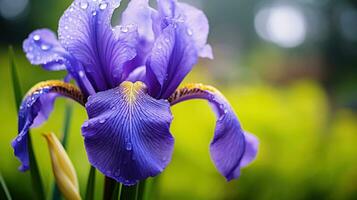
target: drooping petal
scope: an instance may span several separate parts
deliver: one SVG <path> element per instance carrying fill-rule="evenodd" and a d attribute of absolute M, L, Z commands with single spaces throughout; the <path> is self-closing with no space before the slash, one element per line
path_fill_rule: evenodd
<path fill-rule="evenodd" d="M 259 143 L 258 139 L 253 135 L 245 131 L 244 133 L 245 137 L 246 144 L 245 151 L 245 152 L 242 158 L 240 165 L 240 167 L 244 167 L 248 165 L 256 158 L 258 149 Z"/>
<path fill-rule="evenodd" d="M 145 85 L 141 82 L 134 83 L 125 81 L 118 87 L 90 96 L 86 105 L 89 120 L 84 123 L 82 127 L 82 133 L 84 137 L 85 145 L 90 163 L 107 176 L 112 178 L 126 185 L 131 185 L 150 176 L 154 176 L 160 173 L 167 165 L 171 158 L 174 140 L 169 131 L 169 127 L 172 120 L 169 103 L 164 100 L 156 100 L 147 94 Z"/>
<path fill-rule="evenodd" d="M 115 8 L 119 7 L 120 1 L 118 0 L 107 0 L 97 1 L 75 0 L 60 19 L 58 33 L 59 31 L 59 39 L 64 48 L 69 52 L 83 65 L 85 72 L 96 91 L 102 91 L 117 86 L 122 80 L 122 67 L 124 63 L 134 58 L 135 54 L 135 49 L 126 44 L 126 42 L 115 38 L 111 24 L 111 17 Z"/>
<path fill-rule="evenodd" d="M 73 99 L 78 102 L 82 104 L 85 102 L 84 97 L 79 89 L 72 85 L 61 81 L 46 81 L 38 84 L 33 87 L 27 94 L 23 100 L 20 107 L 18 117 L 18 134 L 16 138 L 12 141 L 12 146 L 14 149 L 15 156 L 20 160 L 22 164 L 19 169 L 22 171 L 29 169 L 29 158 L 27 144 L 29 128 L 34 125 L 39 125 L 48 117 L 49 113 L 45 112 L 53 109 L 43 109 L 43 106 L 48 106 L 49 100 L 52 100 L 52 95 L 58 95 L 68 97 Z"/>
<path fill-rule="evenodd" d="M 166 27 L 161 34 L 156 40 L 153 47 L 151 55 L 147 63 L 147 71 L 146 71 L 148 78 L 147 83 L 149 86 L 149 92 L 153 97 L 167 99 L 175 90 L 184 78 L 191 70 L 194 64 L 197 62 L 198 56 L 191 37 L 187 35 L 185 26 L 181 23 L 175 23 Z"/>
<path fill-rule="evenodd" d="M 190 99 L 204 99 L 208 101 L 214 110 L 217 117 L 215 132 L 210 145 L 210 153 L 215 165 L 218 170 L 228 181 L 239 177 L 240 173 L 240 168 L 247 165 L 249 163 L 255 158 L 257 150 L 258 140 L 252 135 L 245 133 L 242 128 L 235 113 L 230 105 L 223 95 L 216 89 L 210 86 L 206 86 L 201 84 L 188 84 L 179 89 L 168 99 L 171 105 Z"/>

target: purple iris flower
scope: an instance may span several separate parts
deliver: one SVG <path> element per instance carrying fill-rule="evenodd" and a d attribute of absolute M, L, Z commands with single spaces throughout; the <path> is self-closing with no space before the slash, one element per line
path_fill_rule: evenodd
<path fill-rule="evenodd" d="M 197 62 L 199 57 L 213 58 L 211 48 L 207 43 L 209 28 L 207 19 L 203 12 L 187 4 L 171 0 L 157 0 L 157 10 L 150 7 L 147 0 L 131 0 L 121 16 L 121 24 L 112 28 L 111 19 L 113 12 L 120 4 L 119 0 L 75 0 L 64 13 L 59 22 L 58 39 L 54 33 L 47 29 L 36 30 L 24 41 L 23 48 L 29 61 L 35 65 L 42 65 L 45 70 L 66 70 L 71 78 L 75 80 L 77 86 L 61 81 L 45 81 L 36 85 L 28 92 L 23 101 L 19 113 L 19 132 L 12 144 L 16 155 L 22 163 L 20 170 L 24 171 L 29 169 L 28 136 L 29 129 L 39 125 L 47 119 L 53 107 L 54 100 L 60 96 L 70 98 L 85 106 L 88 116 L 82 127 L 82 133 L 88 158 L 91 164 L 104 174 L 126 185 L 131 185 L 148 177 L 158 175 L 170 162 L 173 149 L 174 139 L 170 132 L 170 125 L 173 118 L 170 107 L 180 102 L 192 99 L 203 99 L 209 102 L 217 116 L 215 132 L 210 147 L 211 158 L 219 172 L 229 180 L 239 177 L 240 169 L 252 161 L 256 157 L 258 143 L 257 139 L 243 130 L 232 108 L 222 94 L 215 88 L 200 84 L 190 84 L 177 88 L 183 79 Z"/>

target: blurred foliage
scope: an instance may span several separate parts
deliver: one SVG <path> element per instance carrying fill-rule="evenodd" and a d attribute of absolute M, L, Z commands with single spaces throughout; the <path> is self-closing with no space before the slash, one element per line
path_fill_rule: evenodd
<path fill-rule="evenodd" d="M 321 34 L 307 38 L 304 44 L 294 49 L 283 49 L 259 39 L 254 29 L 254 14 L 260 7 L 277 1 L 248 0 L 202 1 L 192 1 L 206 11 L 210 22 L 210 41 L 213 45 L 215 60 L 201 62 L 186 79 L 185 82 L 200 82 L 216 86 L 225 95 L 236 111 L 244 128 L 258 136 L 260 143 L 260 149 L 256 161 L 243 170 L 239 180 L 228 182 L 218 173 L 210 159 L 209 152 L 209 143 L 213 135 L 215 117 L 207 103 L 201 100 L 194 100 L 176 105 L 172 109 L 174 119 L 171 129 L 176 141 L 172 161 L 164 172 L 153 181 L 152 187 L 158 189 L 154 199 L 327 199 L 357 199 L 357 105 L 356 80 L 357 50 L 356 41 L 347 41 L 341 36 L 338 21 L 339 13 L 345 8 L 357 8 L 356 4 L 353 0 L 334 1 L 330 0 L 318 1 L 303 0 L 295 1 L 286 1 L 303 8 L 312 32 L 320 25 L 326 25 Z M 37 82 L 50 79 L 63 79 L 65 72 L 48 72 L 38 67 L 29 64 L 20 48 L 22 40 L 34 29 L 46 27 L 56 30 L 58 19 L 71 1 L 53 1 L 33 0 L 23 18 L 11 21 L 0 18 L 0 112 L 1 131 L 0 136 L 0 169 L 14 199 L 34 199 L 29 173 L 22 173 L 17 170 L 19 163 L 14 156 L 10 143 L 17 133 L 17 119 L 8 64 L 7 45 L 16 44 L 15 53 L 20 82 L 24 92 Z M 32 131 L 35 151 L 46 193 L 51 194 L 53 177 L 50 167 L 50 162 L 46 144 L 40 133 L 52 131 L 61 136 L 65 105 L 69 100 L 59 99 L 49 120 L 45 125 Z M 67 149 L 77 171 L 82 196 L 84 196 L 89 167 L 80 130 L 80 126 L 86 118 L 85 110 L 79 105 L 73 103 L 73 112 Z M 102 198 L 103 175 L 96 173 L 96 199 Z M 326 21 L 315 21 L 313 13 Z M 119 19 L 116 13 L 113 23 Z M 125 8 L 126 0 L 119 10 Z"/>
<path fill-rule="evenodd" d="M 331 111 L 326 93 L 318 82 L 310 79 L 296 81 L 280 86 L 276 86 L 263 82 L 245 84 L 233 83 L 229 85 L 217 85 L 214 80 L 210 79 L 204 66 L 198 65 L 185 81 L 190 82 L 200 82 L 215 85 L 224 93 L 236 111 L 245 129 L 257 135 L 260 140 L 260 149 L 257 160 L 250 166 L 243 170 L 241 178 L 228 183 L 219 175 L 209 157 L 208 146 L 213 134 L 215 119 L 214 115 L 207 103 L 201 100 L 194 100 L 177 105 L 172 108 L 174 119 L 171 130 L 176 140 L 172 161 L 165 171 L 158 177 L 159 198 L 164 199 L 316 199 L 356 199 L 357 161 L 357 115 L 350 110 L 342 108 Z M 19 163 L 13 155 L 9 142 L 16 136 L 16 112 L 6 59 L 7 55 L 4 51 L 0 54 L 1 78 L 1 89 L 3 96 L 0 100 L 0 106 L 5 115 L 1 115 L 2 131 L 0 138 L 0 168 L 15 199 L 29 198 L 32 194 L 29 174 L 17 171 Z M 50 192 L 53 178 L 50 168 L 49 155 L 44 141 L 40 133 L 46 131 L 53 131 L 60 136 L 62 130 L 63 112 L 67 100 L 61 99 L 56 102 L 56 107 L 48 122 L 44 126 L 34 129 L 32 133 L 34 145 L 46 191 Z M 86 118 L 85 110 L 75 103 L 68 144 L 68 151 L 77 171 L 83 196 L 89 168 L 80 131 L 81 124 Z M 24 89 L 28 89 L 36 82 L 47 79 L 62 78 L 64 73 L 45 72 L 38 67 L 30 67 L 19 49 L 16 54 L 21 83 Z M 103 178 L 98 172 L 97 185 L 103 185 Z M 101 197 L 101 187 L 97 187 L 96 196 Z M 17 187 L 20 182 L 22 187 Z"/>

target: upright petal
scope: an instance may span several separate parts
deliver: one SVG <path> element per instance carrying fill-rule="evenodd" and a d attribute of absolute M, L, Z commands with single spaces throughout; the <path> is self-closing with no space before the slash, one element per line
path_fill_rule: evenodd
<path fill-rule="evenodd" d="M 147 63 L 147 68 L 146 72 L 148 77 L 147 83 L 149 86 L 149 91 L 151 95 L 159 99 L 161 98 L 165 99 L 169 97 L 175 90 L 184 78 L 191 70 L 194 64 L 197 62 L 198 56 L 191 37 L 187 35 L 185 26 L 181 23 L 175 23 L 171 24 L 164 29 L 162 33 L 157 39 L 154 44 L 151 55 Z"/>
<path fill-rule="evenodd" d="M 29 169 L 29 158 L 27 145 L 28 134 L 30 127 L 36 123 L 35 125 L 39 125 L 48 117 L 49 113 L 40 113 L 49 110 L 43 109 L 44 104 L 47 104 L 48 98 L 52 98 L 51 95 L 58 95 L 68 97 L 73 99 L 82 104 L 85 102 L 84 97 L 79 89 L 72 85 L 61 81 L 46 81 L 38 84 L 33 87 L 27 94 L 23 100 L 20 107 L 18 118 L 18 135 L 12 142 L 12 146 L 14 149 L 15 156 L 17 156 L 23 165 L 19 169 L 22 171 Z"/>
<path fill-rule="evenodd" d="M 179 89 L 168 99 L 171 105 L 190 99 L 204 99 L 208 101 L 212 107 L 217 117 L 216 126 L 213 140 L 211 141 L 210 148 L 211 157 L 217 169 L 228 181 L 239 177 L 240 173 L 240 168 L 253 161 L 256 155 L 257 151 L 258 140 L 252 135 L 248 134 L 243 131 L 236 115 L 226 99 L 218 90 L 210 86 L 206 86 L 201 84 L 188 84 Z"/>
<path fill-rule="evenodd" d="M 178 3 L 178 12 L 185 17 L 184 18 L 185 24 L 187 29 L 186 32 L 187 34 L 192 36 L 193 40 L 194 41 L 200 57 L 208 58 L 212 59 L 213 57 L 212 50 L 209 44 L 207 44 L 207 40 L 209 31 L 209 27 L 208 20 L 204 13 L 200 10 L 192 6 L 185 3 Z"/>
<path fill-rule="evenodd" d="M 164 28 L 172 21 L 177 21 L 181 22 L 185 25 L 186 29 L 185 33 L 189 35 L 193 38 L 193 42 L 195 43 L 195 47 L 200 57 L 209 58 L 213 58 L 211 46 L 207 44 L 207 39 L 209 31 L 209 27 L 208 20 L 204 13 L 200 10 L 188 4 L 184 3 L 177 2 L 177 0 L 158 0 L 159 13 L 155 16 L 154 14 L 154 29 L 156 33 L 161 33 L 160 28 L 161 30 Z"/>
<path fill-rule="evenodd" d="M 78 85 L 84 94 L 88 95 L 94 92 L 93 87 L 84 73 L 82 65 L 65 50 L 61 45 L 57 39 L 55 34 L 51 31 L 47 29 L 40 29 L 31 33 L 28 38 L 24 40 L 23 45 L 23 49 L 26 54 L 27 59 L 34 65 L 42 65 L 44 69 L 51 70 L 67 70 L 70 75 L 75 79 Z"/>
<path fill-rule="evenodd" d="M 131 0 L 122 15 L 122 19 L 121 21 L 123 25 L 134 24 L 138 25 L 138 32 L 141 39 L 146 41 L 151 42 L 154 40 L 154 34 L 152 28 L 152 12 L 156 12 L 149 6 L 148 0 Z"/>
<path fill-rule="evenodd" d="M 125 41 L 117 39 L 116 38 L 111 25 L 111 17 L 115 8 L 119 7 L 120 1 L 118 0 L 107 0 L 97 1 L 75 0 L 60 19 L 58 32 L 60 41 L 64 48 L 69 52 L 83 65 L 85 72 L 96 91 L 100 91 L 115 87 L 122 81 L 122 67 L 124 63 L 134 58 L 135 54 L 135 49 L 127 45 Z"/>
<path fill-rule="evenodd" d="M 167 165 L 170 161 L 173 148 L 174 139 L 169 131 L 170 124 L 172 120 L 169 103 L 164 100 L 156 100 L 147 94 L 145 85 L 141 82 L 134 83 L 125 81 L 118 87 L 90 96 L 86 105 L 89 120 L 84 123 L 82 127 L 82 132 L 84 137 L 85 145 L 90 163 L 106 175 L 126 185 L 131 185 L 150 176 L 154 176 L 160 173 Z"/>
<path fill-rule="evenodd" d="M 55 34 L 51 31 L 47 29 L 40 29 L 31 33 L 27 39 L 23 43 L 23 48 L 26 54 L 27 59 L 34 65 L 42 65 L 45 69 L 50 70 L 65 70 L 66 68 L 65 64 L 66 64 L 64 56 L 65 56 L 66 52 L 62 47 L 58 41 Z"/>

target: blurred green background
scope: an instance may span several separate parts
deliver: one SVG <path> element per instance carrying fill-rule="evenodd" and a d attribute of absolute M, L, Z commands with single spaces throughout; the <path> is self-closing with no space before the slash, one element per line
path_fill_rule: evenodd
<path fill-rule="evenodd" d="M 176 141 L 172 161 L 167 168 L 157 179 L 157 193 L 154 199 L 357 199 L 357 16 L 357 1 L 309 0 L 220 0 L 190 0 L 189 2 L 204 10 L 209 19 L 211 32 L 209 38 L 215 56 L 214 60 L 202 60 L 184 82 L 200 82 L 213 85 L 222 91 L 235 109 L 245 129 L 259 137 L 260 147 L 257 158 L 250 166 L 244 169 L 239 180 L 228 182 L 216 171 L 210 159 L 208 148 L 214 129 L 215 117 L 206 102 L 198 100 L 183 103 L 173 107 L 174 120 L 171 129 Z M 13 154 L 10 143 L 17 133 L 17 119 L 9 69 L 7 48 L 11 43 L 15 48 L 17 69 L 24 92 L 37 82 L 49 79 L 62 79 L 66 73 L 45 71 L 39 67 L 30 65 L 21 49 L 22 42 L 33 29 L 47 27 L 57 31 L 57 21 L 72 1 L 36 0 L 0 0 L 0 123 L 0 169 L 9 187 L 14 199 L 34 199 L 29 174 L 17 171 L 19 163 Z M 61 99 L 56 102 L 55 110 L 46 124 L 32 131 L 35 149 L 46 191 L 51 192 L 53 177 L 51 170 L 47 145 L 40 133 L 52 130 L 60 136 L 62 129 L 65 104 L 73 102 Z M 74 111 L 71 123 L 68 151 L 78 173 L 82 195 L 85 188 L 89 168 L 79 127 L 87 117 L 84 109 L 73 103 Z M 98 172 L 96 197 L 101 198 L 102 177 Z M 123 1 L 119 11 L 126 7 L 127 1 Z"/>

